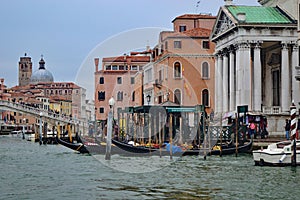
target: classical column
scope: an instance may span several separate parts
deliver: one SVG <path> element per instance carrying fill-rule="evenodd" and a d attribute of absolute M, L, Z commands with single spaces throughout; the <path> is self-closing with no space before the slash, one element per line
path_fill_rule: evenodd
<path fill-rule="evenodd" d="M 254 48 L 254 56 L 253 79 L 253 110 L 256 111 L 261 111 L 262 97 L 262 73 L 261 54 L 261 47 L 259 42 L 258 41 Z"/>
<path fill-rule="evenodd" d="M 250 63 L 251 59 L 251 51 L 250 44 L 248 43 L 244 43 L 243 45 L 243 49 L 242 54 L 243 52 L 242 60 L 240 60 L 241 66 L 243 66 L 242 77 L 241 84 L 242 82 L 241 96 L 242 102 L 240 102 L 244 105 L 248 105 L 248 106 L 251 111 L 252 107 L 252 103 L 251 99 L 252 95 L 251 86 L 252 82 L 251 81 L 252 76 L 251 75 L 251 67 Z"/>
<path fill-rule="evenodd" d="M 217 88 L 218 86 L 218 97 L 217 95 L 218 102 L 219 112 L 222 112 L 223 110 L 223 103 L 222 105 L 223 98 L 222 100 L 223 96 L 223 59 L 222 54 L 218 54 L 218 79 L 219 77 Z"/>
<path fill-rule="evenodd" d="M 229 85 L 229 95 L 230 93 L 229 100 L 230 100 L 229 105 L 229 109 L 230 111 L 234 111 L 236 107 L 235 104 L 236 97 L 235 94 L 235 66 L 234 59 L 235 61 L 235 56 L 233 52 L 233 49 L 231 49 L 229 53 Z"/>
<path fill-rule="evenodd" d="M 216 53 L 215 60 L 215 112 L 219 112 L 219 108 L 218 99 L 219 99 L 218 94 L 219 94 L 218 89 L 219 91 L 218 84 L 219 79 L 218 64 L 219 62 L 218 61 L 219 57 Z"/>
<path fill-rule="evenodd" d="M 290 79 L 289 60 L 288 46 L 287 43 L 282 43 L 282 47 L 281 54 L 282 52 L 281 59 L 281 102 L 282 112 L 289 112 L 289 107 L 291 103 L 291 98 Z"/>
<path fill-rule="evenodd" d="M 222 107 L 223 112 L 228 112 L 228 98 L 229 100 L 228 91 L 228 79 L 229 81 L 228 76 L 228 56 L 225 51 L 223 58 L 223 82 L 222 86 L 223 90 L 223 100 L 222 98 L 223 104 L 223 109 Z"/>
<path fill-rule="evenodd" d="M 236 89 L 235 87 L 236 91 L 236 106 L 242 105 L 241 104 L 241 97 L 240 99 L 241 91 L 241 82 L 240 84 L 241 76 L 241 67 L 240 63 L 241 57 L 241 49 L 239 45 L 236 45 L 236 70 L 235 68 L 236 72 Z"/>
<path fill-rule="evenodd" d="M 292 100 L 294 100 L 296 105 L 298 105 L 298 102 L 300 102 L 300 85 L 299 81 L 296 80 L 295 77 L 297 73 L 296 68 L 294 67 L 299 66 L 299 53 L 298 55 L 299 48 L 296 42 L 293 46 L 292 53 L 292 86 Z"/>

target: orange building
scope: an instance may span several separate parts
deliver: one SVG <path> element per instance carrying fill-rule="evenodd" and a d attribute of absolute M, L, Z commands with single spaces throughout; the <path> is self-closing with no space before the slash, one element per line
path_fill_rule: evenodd
<path fill-rule="evenodd" d="M 215 46 L 210 40 L 210 33 L 217 17 L 209 15 L 195 14 L 186 14 L 173 19 L 174 31 L 164 31 L 160 33 L 158 45 L 153 49 L 152 56 L 154 60 L 144 67 L 144 97 L 151 96 L 149 105 L 155 105 L 160 104 L 168 100 L 183 106 L 193 106 L 198 104 L 202 104 L 210 108 L 214 108 L 214 75 L 215 61 L 213 53 Z"/>
<path fill-rule="evenodd" d="M 135 103 L 136 99 L 135 88 L 135 81 L 137 73 L 144 69 L 142 67 L 150 61 L 149 51 L 143 52 L 133 52 L 129 55 L 125 55 L 116 57 L 107 57 L 102 59 L 102 69 L 99 69 L 99 58 L 95 58 L 95 104 L 96 120 L 106 120 L 108 114 L 109 108 L 108 100 L 113 97 L 115 101 L 114 110 L 114 117 L 117 118 L 117 110 L 124 107 L 136 105 Z"/>

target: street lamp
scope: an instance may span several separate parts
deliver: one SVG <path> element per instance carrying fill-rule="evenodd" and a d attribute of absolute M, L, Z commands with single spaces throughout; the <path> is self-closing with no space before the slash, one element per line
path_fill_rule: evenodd
<path fill-rule="evenodd" d="M 151 98 L 150 94 L 149 94 L 146 96 L 148 104 L 149 105 Z"/>
<path fill-rule="evenodd" d="M 114 118 L 114 108 L 113 107 L 115 103 L 115 101 L 113 97 L 111 97 L 108 102 L 109 104 L 110 109 L 112 109 L 112 112 Z"/>
<path fill-rule="evenodd" d="M 39 115 L 40 116 L 39 123 L 39 142 L 41 146 L 42 143 L 42 120 L 43 112 L 40 112 Z"/>
<path fill-rule="evenodd" d="M 115 103 L 115 101 L 112 96 L 108 102 L 110 107 L 110 110 L 108 114 L 107 126 L 107 130 L 106 145 L 106 149 L 105 160 L 110 160 L 111 156 L 111 140 L 113 129 L 112 131 L 113 125 L 113 107 Z"/>
<path fill-rule="evenodd" d="M 109 100 L 109 102 L 108 102 L 111 109 L 114 105 L 115 103 L 115 101 L 113 97 L 112 96 Z"/>

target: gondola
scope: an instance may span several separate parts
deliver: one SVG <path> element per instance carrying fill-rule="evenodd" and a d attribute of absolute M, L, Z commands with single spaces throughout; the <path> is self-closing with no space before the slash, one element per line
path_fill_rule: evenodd
<path fill-rule="evenodd" d="M 81 153 L 89 153 L 89 152 L 86 147 L 83 143 L 72 143 L 65 141 L 60 138 L 56 136 L 56 141 L 57 143 L 73 150 Z"/>
<path fill-rule="evenodd" d="M 125 151 L 139 154 L 142 153 L 142 154 L 144 153 L 148 153 L 153 152 L 158 150 L 160 149 L 156 149 L 143 146 L 134 146 L 130 144 L 127 144 L 127 143 L 112 139 L 112 143 L 121 149 Z"/>
<path fill-rule="evenodd" d="M 77 143 L 72 143 L 65 141 L 58 137 L 56 137 L 56 139 L 57 143 L 62 145 L 75 151 L 84 154 L 105 154 L 106 152 L 106 143 L 100 142 L 95 139 L 94 138 L 95 142 L 89 141 L 92 139 L 90 138 L 86 139 L 79 136 L 77 138 Z M 127 152 L 122 150 L 114 145 L 112 145 L 111 148 L 111 154 L 128 154 Z"/>
<path fill-rule="evenodd" d="M 232 143 L 229 145 L 222 145 L 222 148 L 216 148 L 218 149 L 211 148 L 213 149 L 205 149 L 207 150 L 201 149 L 193 149 L 184 151 L 183 155 L 204 155 L 202 154 L 211 155 L 226 155 L 235 154 L 237 149 L 237 153 L 250 153 L 252 148 L 253 141 L 251 140 L 241 144 L 240 143 L 236 149 L 236 145 L 233 143 Z"/>
<path fill-rule="evenodd" d="M 230 143 L 229 145 L 224 144 L 223 146 L 222 144 L 222 150 L 218 149 L 190 149 L 184 150 L 186 149 L 181 149 L 181 147 L 177 146 L 174 145 L 172 149 L 172 154 L 175 155 L 187 156 L 192 155 L 204 155 L 202 154 L 211 155 L 224 155 L 235 154 L 236 152 L 236 147 L 234 143 Z M 137 155 L 141 154 L 146 155 L 148 154 L 153 155 L 170 155 L 170 149 L 166 146 L 160 149 L 158 148 L 151 148 L 143 146 L 133 146 L 133 145 L 118 141 L 113 139 L 112 142 L 114 144 L 121 149 L 128 152 L 134 153 Z M 248 153 L 251 151 L 252 147 L 252 140 L 249 141 L 244 143 L 245 144 L 238 145 L 237 152 L 240 153 Z"/>

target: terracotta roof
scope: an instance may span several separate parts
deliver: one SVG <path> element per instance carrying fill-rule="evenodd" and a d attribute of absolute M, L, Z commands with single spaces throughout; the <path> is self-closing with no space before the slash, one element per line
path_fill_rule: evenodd
<path fill-rule="evenodd" d="M 173 20 L 171 21 L 173 22 L 178 19 L 216 19 L 216 16 L 214 16 L 207 14 L 185 14 L 177 17 Z"/>
<path fill-rule="evenodd" d="M 193 28 L 195 29 L 191 29 L 183 32 L 167 32 L 169 33 L 168 37 L 197 37 L 209 37 L 211 33 L 211 30 L 210 29 L 200 28 Z"/>
<path fill-rule="evenodd" d="M 124 59 L 124 56 L 119 56 L 117 57 L 107 57 L 102 59 L 102 62 L 129 62 L 127 61 L 134 62 L 150 62 L 150 56 L 126 56 L 126 59 Z"/>
<path fill-rule="evenodd" d="M 62 96 L 55 95 L 57 96 L 50 96 L 50 101 L 69 101 L 66 97 Z"/>
<path fill-rule="evenodd" d="M 26 99 L 27 104 L 28 103 L 32 103 L 41 104 L 42 102 L 34 98 L 33 98 L 30 97 Z"/>

